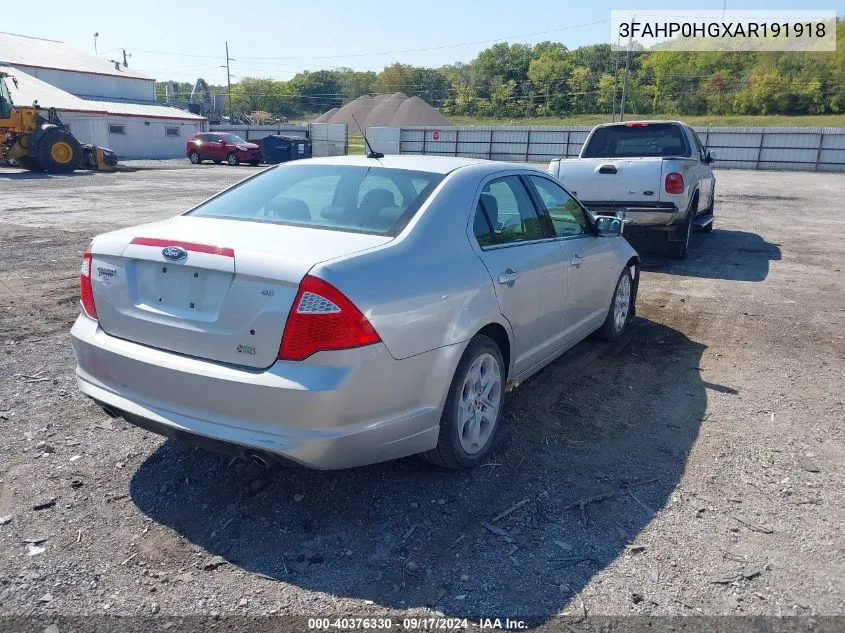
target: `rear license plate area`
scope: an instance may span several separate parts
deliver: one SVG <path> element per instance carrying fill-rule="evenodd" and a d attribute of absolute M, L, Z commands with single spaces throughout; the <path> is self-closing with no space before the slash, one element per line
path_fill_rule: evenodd
<path fill-rule="evenodd" d="M 231 284 L 233 274 L 226 272 L 173 264 L 144 261 L 135 261 L 137 287 L 136 302 L 137 307 L 179 317 L 210 318 L 217 314 Z"/>
<path fill-rule="evenodd" d="M 159 269 L 157 277 L 156 290 L 152 295 L 157 295 L 155 303 L 162 309 L 172 308 L 178 310 L 195 309 L 202 294 L 202 289 L 205 279 L 201 271 L 187 267 L 162 265 Z"/>

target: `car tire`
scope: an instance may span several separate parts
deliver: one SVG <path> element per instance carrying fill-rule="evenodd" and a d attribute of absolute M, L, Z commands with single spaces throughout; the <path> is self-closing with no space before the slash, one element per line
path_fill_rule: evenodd
<path fill-rule="evenodd" d="M 188 157 L 191 163 L 194 164 L 201 164 L 202 160 L 202 159 L 199 153 L 195 151 L 193 151 L 189 153 Z"/>
<path fill-rule="evenodd" d="M 235 153 L 230 153 L 227 157 L 226 161 L 228 165 L 233 166 L 237 166 L 241 163 L 239 159 Z"/>
<path fill-rule="evenodd" d="M 683 224 L 678 227 L 677 231 L 673 231 L 668 234 L 667 249 L 667 254 L 669 258 L 680 260 L 685 260 L 688 254 L 690 236 L 692 229 L 693 220 L 696 214 L 697 206 L 697 197 L 689 208 Z"/>
<path fill-rule="evenodd" d="M 441 417 L 438 441 L 436 448 L 420 455 L 422 459 L 433 465 L 452 470 L 471 469 L 481 463 L 487 456 L 494 445 L 500 425 L 504 401 L 504 390 L 507 373 L 499 347 L 491 338 L 477 334 L 470 342 L 459 363 L 452 380 Z"/>
<path fill-rule="evenodd" d="M 633 313 L 633 303 L 635 299 L 634 283 L 629 267 L 626 266 L 617 281 L 605 321 L 597 333 L 599 337 L 605 340 L 614 342 L 620 339 Z"/>

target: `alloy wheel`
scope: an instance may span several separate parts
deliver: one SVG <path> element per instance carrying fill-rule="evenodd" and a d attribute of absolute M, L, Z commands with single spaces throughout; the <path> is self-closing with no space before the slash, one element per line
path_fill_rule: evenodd
<path fill-rule="evenodd" d="M 618 334 L 622 331 L 627 321 L 630 307 L 631 289 L 631 281 L 629 276 L 625 273 L 620 279 L 614 299 L 614 304 L 613 308 L 614 312 L 614 328 Z"/>
<path fill-rule="evenodd" d="M 458 430 L 461 447 L 468 454 L 475 454 L 482 450 L 492 437 L 498 417 L 502 396 L 502 385 L 501 370 L 495 357 L 488 352 L 478 356 L 470 367 L 465 377 L 458 401 Z"/>

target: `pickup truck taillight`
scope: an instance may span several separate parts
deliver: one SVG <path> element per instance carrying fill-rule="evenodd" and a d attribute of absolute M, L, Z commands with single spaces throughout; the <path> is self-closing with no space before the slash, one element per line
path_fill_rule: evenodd
<path fill-rule="evenodd" d="M 674 171 L 666 175 L 664 186 L 666 193 L 673 194 L 683 194 L 685 185 L 683 175 Z"/>

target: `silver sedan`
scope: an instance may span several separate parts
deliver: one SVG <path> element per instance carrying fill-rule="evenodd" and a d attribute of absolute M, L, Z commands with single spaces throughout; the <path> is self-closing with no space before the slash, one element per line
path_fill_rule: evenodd
<path fill-rule="evenodd" d="M 501 425 L 504 393 L 595 331 L 610 340 L 619 338 L 634 312 L 639 270 L 638 255 L 620 235 L 619 219 L 593 217 L 554 179 L 531 166 L 457 158 L 394 156 L 378 159 L 360 156 L 305 160 L 265 170 L 175 218 L 98 235 L 84 254 L 81 273 L 82 312 L 71 331 L 79 388 L 111 414 L 148 430 L 240 454 L 260 462 L 289 461 L 320 469 L 344 468 L 416 454 L 437 465 L 459 469 L 479 465 L 491 450 Z"/>

